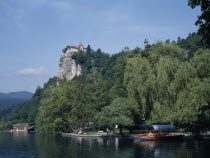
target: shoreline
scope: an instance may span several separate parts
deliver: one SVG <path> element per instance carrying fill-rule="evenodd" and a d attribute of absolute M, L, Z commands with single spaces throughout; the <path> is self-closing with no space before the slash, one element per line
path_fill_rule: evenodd
<path fill-rule="evenodd" d="M 124 135 L 114 134 L 110 134 L 106 135 L 106 134 L 101 135 L 101 134 L 96 135 L 82 134 L 77 134 L 65 133 L 61 133 L 62 136 L 73 137 L 132 137 L 132 135 Z"/>
<path fill-rule="evenodd" d="M 130 138 L 128 137 L 133 137 L 133 134 L 125 135 L 113 134 L 105 135 L 107 134 L 99 135 L 101 134 L 97 135 L 83 134 L 78 134 L 64 133 L 60 133 L 62 136 L 67 137 L 102 137 L 106 138 L 111 137 L 126 137 Z M 209 140 L 210 139 L 210 135 L 201 135 L 199 139 L 205 140 Z M 194 136 L 185 135 L 183 138 L 184 139 L 194 139 Z"/>
<path fill-rule="evenodd" d="M 111 134 L 111 133 L 107 135 L 107 134 L 80 134 L 69 133 L 68 133 L 59 132 L 55 134 L 58 134 L 64 137 L 99 137 L 97 138 L 101 137 L 106 138 L 112 137 L 116 137 L 120 138 L 121 137 L 126 137 L 128 138 L 131 137 L 129 138 L 133 137 L 133 134 L 122 135 L 118 134 Z M 203 134 L 201 135 L 197 138 L 194 136 L 187 134 L 182 134 L 184 135 L 183 139 L 197 139 L 206 140 L 210 140 L 210 133 L 208 130 L 207 134 Z M 25 134 L 31 134 L 40 133 L 38 132 L 18 132 L 4 131 L 0 131 L 0 133 L 9 133 L 14 134 L 18 133 Z"/>

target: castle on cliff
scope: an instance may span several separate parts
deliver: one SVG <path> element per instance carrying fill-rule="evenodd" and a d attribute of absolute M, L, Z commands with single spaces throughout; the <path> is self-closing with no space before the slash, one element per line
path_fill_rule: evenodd
<path fill-rule="evenodd" d="M 72 60 L 72 56 L 74 52 L 84 51 L 82 52 L 86 53 L 88 49 L 92 52 L 93 50 L 88 46 L 90 48 L 84 48 L 83 44 L 81 43 L 77 46 L 68 46 L 63 50 L 63 54 L 61 55 L 59 67 L 59 76 L 61 79 L 65 79 L 70 80 L 76 76 L 77 76 L 81 75 L 82 69 L 81 65 L 77 64 L 73 58 Z"/>
<path fill-rule="evenodd" d="M 81 42 L 80 42 L 78 46 L 75 46 L 71 45 L 73 46 L 68 46 L 67 48 L 69 52 L 76 52 L 80 51 L 87 52 L 87 48 L 85 48 Z M 93 51 L 91 48 L 89 49 L 92 51 Z"/>

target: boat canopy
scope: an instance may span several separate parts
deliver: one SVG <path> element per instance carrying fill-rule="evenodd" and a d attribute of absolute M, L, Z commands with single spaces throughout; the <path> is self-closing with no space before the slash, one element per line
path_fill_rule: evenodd
<path fill-rule="evenodd" d="M 149 125 L 140 125 L 138 126 L 139 128 L 140 129 L 142 130 L 151 129 L 151 126 Z"/>
<path fill-rule="evenodd" d="M 173 129 L 177 128 L 173 125 L 151 125 L 151 127 L 155 130 L 167 130 Z"/>

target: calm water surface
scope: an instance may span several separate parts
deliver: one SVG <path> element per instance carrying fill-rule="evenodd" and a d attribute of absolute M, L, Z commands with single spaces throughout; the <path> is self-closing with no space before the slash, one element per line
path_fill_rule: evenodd
<path fill-rule="evenodd" d="M 174 142 L 137 142 L 130 138 L 80 138 L 64 137 L 56 135 L 37 134 L 11 133 L 0 133 L 0 158 L 152 158 L 156 157 L 171 158 L 210 158 L 210 141 L 191 141 L 193 140 Z"/>

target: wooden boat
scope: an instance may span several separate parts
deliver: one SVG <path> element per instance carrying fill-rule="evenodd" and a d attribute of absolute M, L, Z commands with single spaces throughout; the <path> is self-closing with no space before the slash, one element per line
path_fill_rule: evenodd
<path fill-rule="evenodd" d="M 185 136 L 183 135 L 170 135 L 163 133 L 156 133 L 152 135 L 146 134 L 139 134 L 133 135 L 134 139 L 137 140 L 148 141 L 163 140 L 179 140 L 183 138 Z"/>
<path fill-rule="evenodd" d="M 175 129 L 175 126 L 173 125 L 151 125 L 150 130 L 153 129 L 154 131 L 152 134 L 151 130 L 149 133 L 143 134 L 137 134 L 133 135 L 134 139 L 136 140 L 147 141 L 164 140 L 179 140 L 183 138 L 185 136 L 183 135 L 173 134 L 165 132 L 161 132 L 165 130 Z"/>

